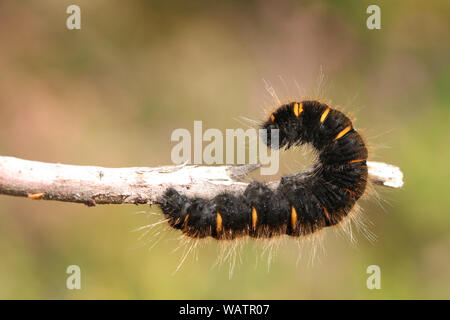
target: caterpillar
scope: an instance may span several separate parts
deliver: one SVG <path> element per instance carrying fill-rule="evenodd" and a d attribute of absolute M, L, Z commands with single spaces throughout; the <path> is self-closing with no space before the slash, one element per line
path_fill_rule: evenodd
<path fill-rule="evenodd" d="M 171 188 L 166 190 L 160 202 L 161 208 L 171 227 L 192 238 L 212 237 L 218 240 L 230 240 L 241 237 L 248 236 L 255 238 L 269 238 L 282 235 L 300 237 L 312 234 L 322 229 L 340 224 L 351 212 L 359 198 L 364 194 L 367 185 L 368 169 L 366 161 L 368 157 L 368 150 L 361 136 L 355 129 L 351 120 L 342 112 L 332 108 L 327 104 L 315 100 L 293 101 L 278 107 L 260 127 L 267 133 L 261 139 L 270 147 L 276 146 L 271 140 L 271 131 L 277 129 L 279 139 L 278 147 L 287 149 L 304 144 L 310 144 L 317 151 L 318 159 L 310 171 L 283 176 L 277 188 L 273 190 L 266 185 L 257 181 L 252 181 L 241 195 L 224 192 L 210 199 L 188 197 Z"/>

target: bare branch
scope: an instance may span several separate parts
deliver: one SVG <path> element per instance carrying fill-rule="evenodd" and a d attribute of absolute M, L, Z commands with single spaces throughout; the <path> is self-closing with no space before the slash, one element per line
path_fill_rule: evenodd
<path fill-rule="evenodd" d="M 82 166 L 47 163 L 0 156 L 0 194 L 28 197 L 32 199 L 52 200 L 81 203 L 91 206 L 98 204 L 150 204 L 157 203 L 166 189 L 172 187 L 189 196 L 210 197 L 226 190 L 230 192 L 242 192 L 248 184 L 238 180 L 259 167 L 258 165 L 229 166 L 196 166 L 188 165 L 155 167 L 107 168 L 91 166 Z M 368 162 L 370 181 L 383 186 L 398 188 L 403 184 L 403 175 L 398 167 L 378 162 Z M 275 186 L 278 182 L 272 182 L 270 186 Z"/>

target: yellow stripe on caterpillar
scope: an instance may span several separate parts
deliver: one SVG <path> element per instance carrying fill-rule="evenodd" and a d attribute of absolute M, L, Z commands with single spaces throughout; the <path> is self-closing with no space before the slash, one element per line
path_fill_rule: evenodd
<path fill-rule="evenodd" d="M 294 206 L 291 206 L 291 225 L 292 229 L 296 229 L 298 217 L 297 212 Z"/>
<path fill-rule="evenodd" d="M 251 211 L 252 217 L 252 229 L 255 230 L 256 228 L 258 217 L 257 212 L 255 208 L 255 207 L 252 206 L 252 213 Z"/>
<path fill-rule="evenodd" d="M 330 110 L 329 106 L 322 114 L 320 120 L 321 123 L 323 123 L 327 117 L 330 111 Z"/>
<path fill-rule="evenodd" d="M 338 134 L 334 139 L 333 141 L 335 141 L 341 138 L 352 129 L 352 126 L 348 126 L 345 128 L 340 132 Z"/>
<path fill-rule="evenodd" d="M 295 116 L 298 117 L 303 111 L 303 103 L 295 103 L 293 109 Z"/>
<path fill-rule="evenodd" d="M 222 217 L 220 213 L 218 212 L 217 211 L 216 218 L 216 232 L 219 233 L 222 231 Z"/>

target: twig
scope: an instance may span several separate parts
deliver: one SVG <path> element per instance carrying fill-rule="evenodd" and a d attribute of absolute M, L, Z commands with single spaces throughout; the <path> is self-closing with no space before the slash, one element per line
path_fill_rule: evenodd
<path fill-rule="evenodd" d="M 211 197 L 225 190 L 232 192 L 239 192 L 244 190 L 248 184 L 237 180 L 244 178 L 250 172 L 259 167 L 258 165 L 228 166 L 205 166 L 187 165 L 154 167 L 110 168 L 56 164 L 25 160 L 17 158 L 0 156 L 0 194 L 27 197 L 33 199 L 53 200 L 69 202 L 82 203 L 91 206 L 98 204 L 149 204 L 158 203 L 161 196 L 167 188 L 173 187 L 189 196 Z M 368 162 L 369 170 L 369 179 L 374 183 L 388 187 L 399 188 L 403 183 L 403 175 L 398 167 L 378 162 Z M 276 185 L 275 181 L 270 185 Z"/>

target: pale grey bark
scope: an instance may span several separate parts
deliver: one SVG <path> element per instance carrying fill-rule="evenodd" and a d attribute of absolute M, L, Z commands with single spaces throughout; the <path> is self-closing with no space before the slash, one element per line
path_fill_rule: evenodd
<path fill-rule="evenodd" d="M 82 166 L 47 163 L 0 156 L 0 194 L 28 197 L 32 199 L 54 200 L 81 203 L 91 206 L 98 204 L 148 204 L 157 203 L 161 196 L 167 188 L 172 187 L 189 196 L 196 196 L 209 198 L 223 191 L 234 192 L 240 192 L 246 188 L 247 182 L 238 181 L 259 166 L 255 165 L 233 166 L 196 166 L 188 165 L 155 167 L 107 168 L 91 166 Z M 399 188 L 403 185 L 403 175 L 399 168 L 391 165 L 379 162 L 368 162 L 369 172 L 369 180 L 376 184 L 388 187 Z M 272 182 L 270 186 L 276 186 L 277 182 Z"/>

